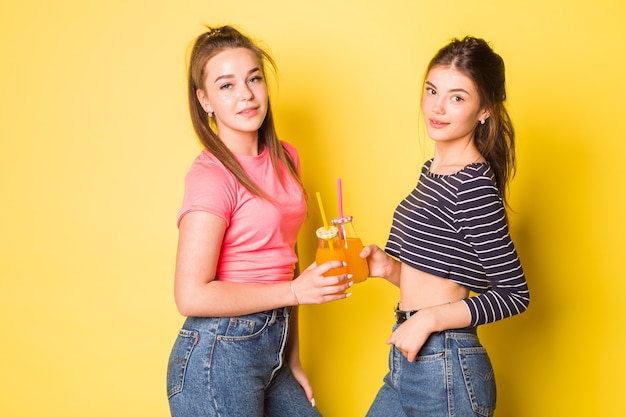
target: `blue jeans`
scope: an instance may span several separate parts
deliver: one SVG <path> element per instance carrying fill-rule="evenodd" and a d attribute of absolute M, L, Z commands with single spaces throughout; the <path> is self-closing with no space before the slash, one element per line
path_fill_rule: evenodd
<path fill-rule="evenodd" d="M 415 362 L 410 362 L 392 345 L 389 357 L 389 372 L 384 378 L 384 382 L 368 412 L 366 417 L 463 417 L 492 416 L 495 409 L 496 397 L 496 389 L 494 375 L 491 363 L 486 351 L 479 341 L 475 328 L 466 328 L 433 333 L 420 351 Z"/>
<path fill-rule="evenodd" d="M 167 376 L 167 390 L 171 414 L 175 417 L 244 417 L 284 417 L 303 416 L 320 417 L 320 413 L 309 403 L 303 390 L 285 363 L 283 353 L 288 335 L 290 308 L 286 307 L 238 317 L 212 318 L 188 317 L 180 331 L 170 355 Z"/>

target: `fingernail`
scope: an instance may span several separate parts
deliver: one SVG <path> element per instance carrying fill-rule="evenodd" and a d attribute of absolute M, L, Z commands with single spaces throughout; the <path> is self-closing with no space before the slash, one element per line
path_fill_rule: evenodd
<path fill-rule="evenodd" d="M 311 406 L 314 407 L 315 407 L 315 400 L 313 397 L 311 400 Z"/>
<path fill-rule="evenodd" d="M 350 293 L 346 293 L 346 298 L 351 296 L 352 295 L 351 291 Z"/>
<path fill-rule="evenodd" d="M 349 280 L 353 278 L 353 274 L 347 274 L 347 279 Z"/>
<path fill-rule="evenodd" d="M 343 261 L 342 260 L 342 265 L 345 266 L 349 265 L 346 263 L 348 262 Z"/>
<path fill-rule="evenodd" d="M 348 284 L 348 287 L 351 287 L 354 283 L 354 281 L 350 281 Z"/>

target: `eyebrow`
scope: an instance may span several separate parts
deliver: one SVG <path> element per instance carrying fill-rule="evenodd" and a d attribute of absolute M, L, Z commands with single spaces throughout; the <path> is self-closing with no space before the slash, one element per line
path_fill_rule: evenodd
<path fill-rule="evenodd" d="M 232 78 L 236 75 L 232 74 L 225 74 L 217 77 L 214 81 L 214 83 L 219 81 L 223 79 L 227 79 Z M 247 76 L 248 76 L 256 72 L 260 72 L 260 68 L 259 67 L 255 67 L 248 71 Z"/>
<path fill-rule="evenodd" d="M 457 89 L 452 89 L 447 92 L 462 92 L 468 95 L 470 95 L 470 93 L 464 89 L 460 88 L 455 88 Z M 431 82 L 429 81 L 424 82 L 429 86 L 435 89 L 437 89 L 435 85 Z"/>

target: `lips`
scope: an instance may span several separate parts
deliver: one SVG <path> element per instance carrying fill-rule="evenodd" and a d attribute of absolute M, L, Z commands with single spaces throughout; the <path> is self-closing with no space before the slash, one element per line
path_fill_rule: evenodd
<path fill-rule="evenodd" d="M 251 117 L 257 114 L 258 110 L 258 107 L 248 107 L 237 113 L 238 114 L 245 117 Z"/>
<path fill-rule="evenodd" d="M 429 119 L 429 123 L 431 127 L 436 128 L 443 128 L 449 125 L 449 123 L 447 123 L 440 121 L 436 119 Z"/>

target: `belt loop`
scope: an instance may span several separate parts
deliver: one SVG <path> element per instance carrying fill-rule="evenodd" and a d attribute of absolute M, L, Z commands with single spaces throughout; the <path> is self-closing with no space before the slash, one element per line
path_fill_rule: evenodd
<path fill-rule="evenodd" d="M 272 311 L 272 315 L 270 320 L 268 324 L 269 326 L 273 325 L 276 321 L 277 313 L 277 309 L 273 309 Z"/>

